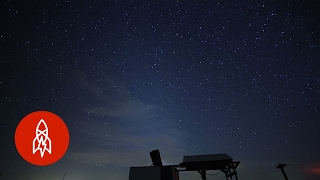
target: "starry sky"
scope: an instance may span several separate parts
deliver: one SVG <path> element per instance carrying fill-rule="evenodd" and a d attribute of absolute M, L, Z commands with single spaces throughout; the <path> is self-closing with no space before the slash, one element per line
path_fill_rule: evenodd
<path fill-rule="evenodd" d="M 241 162 L 237 170 L 239 179 L 283 180 L 283 176 L 276 166 L 280 163 L 286 163 L 285 171 L 290 179 L 320 179 L 320 39 L 319 2 L 299 0 L 285 1 L 268 0 L 260 1 L 108 1 L 22 1 L 7 0 L 1 2 L 0 18 L 1 22 L 0 35 L 1 48 L 0 65 L 0 111 L 2 116 L 0 122 L 0 160 L 1 180 L 21 179 L 28 180 L 60 180 L 66 172 L 65 180 L 109 179 L 116 180 L 128 180 L 130 166 L 151 166 L 149 151 L 160 149 L 163 165 L 174 165 L 182 162 L 183 156 L 194 155 L 224 153 Z M 29 164 L 17 152 L 14 142 L 15 129 L 22 118 L 28 114 L 40 110 L 47 110 L 59 115 L 68 127 L 70 135 L 69 149 L 61 160 L 50 166 L 40 167 Z M 198 172 L 180 172 L 180 180 L 201 179 Z M 223 173 L 215 176 L 207 175 L 208 179 L 225 180 Z M 209 175 L 220 171 L 209 171 Z"/>

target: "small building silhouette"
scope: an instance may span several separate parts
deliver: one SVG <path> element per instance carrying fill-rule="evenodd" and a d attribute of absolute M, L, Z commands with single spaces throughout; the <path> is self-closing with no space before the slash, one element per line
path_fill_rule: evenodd
<path fill-rule="evenodd" d="M 235 175 L 235 179 L 238 180 L 237 172 L 236 169 L 240 163 L 240 161 L 234 161 L 229 155 L 225 154 L 214 154 L 202 155 L 188 156 L 184 156 L 183 162 L 178 165 L 173 165 L 163 166 L 162 163 L 160 154 L 159 150 L 155 150 L 149 153 L 153 163 L 153 166 L 133 167 L 130 168 L 129 176 L 129 180 L 179 180 L 179 171 L 198 171 L 201 175 L 202 180 L 206 180 L 206 170 L 220 170 L 225 173 L 227 180 Z"/>
<path fill-rule="evenodd" d="M 130 170 L 129 176 L 129 180 L 179 180 L 179 174 L 177 170 L 174 166 L 146 166 L 144 167 L 131 167 Z"/>

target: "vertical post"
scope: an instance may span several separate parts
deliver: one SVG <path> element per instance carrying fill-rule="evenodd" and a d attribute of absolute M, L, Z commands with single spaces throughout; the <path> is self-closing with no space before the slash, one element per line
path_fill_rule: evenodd
<path fill-rule="evenodd" d="M 238 177 L 236 173 L 235 178 L 236 176 L 236 180 L 238 180 Z"/>
<path fill-rule="evenodd" d="M 196 170 L 201 174 L 202 180 L 206 180 L 206 170 Z"/>
<path fill-rule="evenodd" d="M 201 174 L 203 180 L 206 180 L 206 171 L 204 169 Z"/>
<path fill-rule="evenodd" d="M 280 164 L 275 168 L 281 169 L 283 175 L 286 180 L 288 180 L 288 178 L 283 168 L 287 165 L 285 164 Z"/>

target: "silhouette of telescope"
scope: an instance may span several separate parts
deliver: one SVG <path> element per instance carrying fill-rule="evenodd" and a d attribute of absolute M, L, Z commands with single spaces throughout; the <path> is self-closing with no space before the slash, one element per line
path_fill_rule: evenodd
<path fill-rule="evenodd" d="M 161 159 L 159 150 L 157 149 L 158 150 L 154 150 L 150 152 L 150 156 L 152 160 L 154 166 L 163 166 Z"/>

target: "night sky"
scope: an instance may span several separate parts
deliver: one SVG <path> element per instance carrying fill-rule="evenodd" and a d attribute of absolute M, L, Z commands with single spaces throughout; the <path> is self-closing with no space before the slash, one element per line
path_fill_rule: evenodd
<path fill-rule="evenodd" d="M 276 0 L 254 1 L 134 1 L 21 1 L 7 0 L 1 2 L 0 17 L 0 40 L 1 44 L 0 69 L 0 116 L 0 160 L 1 180 L 61 180 L 66 172 L 65 180 L 84 180 L 95 179 L 128 180 L 130 166 L 148 166 L 152 164 L 149 152 L 155 149 L 160 149 L 163 165 L 174 165 L 182 162 L 184 156 L 193 155 L 225 153 L 242 162 L 237 169 L 239 179 L 283 180 L 283 174 L 275 167 L 280 163 L 287 164 L 285 170 L 290 180 L 307 179 L 320 179 L 320 6 L 318 1 L 280 1 Z M 35 166 L 25 161 L 17 152 L 14 141 L 15 129 L 22 118 L 28 114 L 39 110 L 50 111 L 60 116 L 68 126 L 70 135 L 70 144 L 65 156 L 55 164 L 44 167 Z M 202 179 L 198 172 L 180 173 L 180 180 Z M 226 178 L 222 173 L 207 179 L 221 180 Z M 220 171 L 211 171 L 207 174 L 214 174 Z"/>

